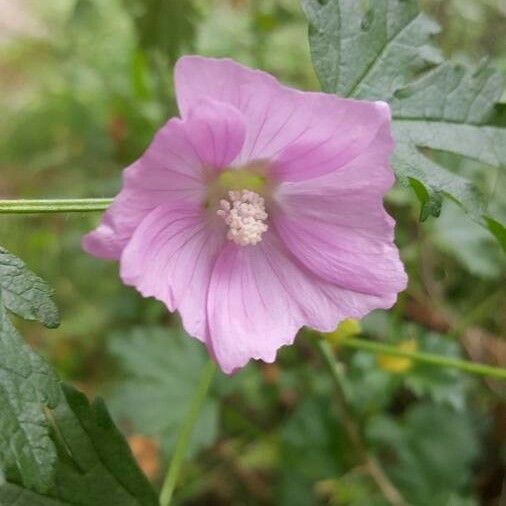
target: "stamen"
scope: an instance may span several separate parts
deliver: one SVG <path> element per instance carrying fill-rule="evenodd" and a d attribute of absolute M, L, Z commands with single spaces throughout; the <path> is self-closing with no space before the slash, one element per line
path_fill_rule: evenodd
<path fill-rule="evenodd" d="M 228 191 L 228 200 L 224 199 L 220 201 L 220 207 L 222 208 L 217 211 L 217 215 L 222 217 L 229 228 L 227 238 L 242 246 L 254 245 L 260 242 L 262 238 L 262 234 L 268 230 L 268 225 L 264 223 L 268 216 L 265 209 L 265 202 L 263 198 L 255 192 L 248 190 Z"/>

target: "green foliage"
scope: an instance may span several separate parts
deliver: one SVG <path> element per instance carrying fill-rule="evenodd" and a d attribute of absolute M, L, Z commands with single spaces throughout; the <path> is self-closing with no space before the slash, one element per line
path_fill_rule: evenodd
<path fill-rule="evenodd" d="M 198 12 L 192 0 L 124 0 L 125 5 L 132 14 L 139 42 L 140 47 L 149 52 L 154 51 L 164 58 L 168 58 L 169 62 L 173 64 L 183 49 L 191 49 L 195 38 L 196 22 L 198 18 Z"/>
<path fill-rule="evenodd" d="M 111 409 L 117 420 L 145 435 L 160 438 L 165 455 L 170 456 L 180 426 L 188 410 L 190 401 L 199 379 L 206 360 L 205 354 L 201 344 L 177 330 L 163 327 L 140 327 L 125 333 L 118 333 L 110 340 L 109 349 L 113 356 L 117 359 L 124 376 L 110 398 Z M 216 438 L 218 419 L 218 404 L 212 397 L 208 397 L 203 406 L 190 443 L 189 452 L 193 453 L 212 444 Z"/>
<path fill-rule="evenodd" d="M 2 479 L 0 483 L 0 505 L 7 506 L 89 505 L 106 504 L 113 506 L 153 506 L 157 504 L 156 496 L 137 466 L 123 437 L 114 426 L 103 403 L 98 400 L 90 406 L 85 396 L 68 386 L 62 386 L 50 366 L 23 340 L 7 317 L 6 309 L 28 320 L 36 319 L 51 328 L 59 323 L 57 309 L 51 298 L 52 290 L 43 280 L 27 269 L 22 260 L 0 248 L 0 468 Z"/>
<path fill-rule="evenodd" d="M 8 474 L 6 483 L 0 487 L 0 505 L 5 506 L 45 506 L 68 505 L 91 506 L 103 505 L 112 506 L 156 506 L 158 503 L 156 495 L 145 478 L 139 470 L 123 437 L 112 421 L 103 402 L 99 399 L 90 404 L 83 394 L 69 386 L 63 386 L 62 400 L 55 409 L 48 414 L 52 430 L 52 438 L 58 450 L 58 459 L 54 476 L 54 485 L 42 495 L 18 484 L 15 479 L 11 480 Z"/>
<path fill-rule="evenodd" d="M 470 220 L 463 220 L 456 204 L 448 200 L 440 217 L 434 224 L 434 239 L 441 249 L 450 253 L 470 272 L 476 276 L 493 280 L 497 278 L 504 272 L 506 259 L 502 253 L 496 246 L 489 233 L 482 227 Z"/>
<path fill-rule="evenodd" d="M 438 25 L 419 11 L 417 0 L 380 0 L 373 2 L 359 2 L 352 0 L 330 0 L 324 3 L 314 0 L 301 0 L 310 24 L 310 39 L 313 62 L 324 90 L 353 98 L 389 101 L 392 108 L 394 136 L 397 144 L 392 163 L 399 177 L 412 185 L 422 205 L 421 218 L 439 215 L 442 192 L 457 201 L 471 216 L 489 229 L 502 244 L 506 231 L 497 218 L 490 216 L 483 199 L 473 182 L 449 170 L 433 159 L 429 150 L 440 150 L 475 160 L 500 170 L 506 162 L 506 128 L 489 124 L 503 89 L 501 74 L 484 65 L 470 69 L 444 61 L 431 39 L 439 30 Z M 489 219 L 494 219 L 494 225 L 490 226 Z"/>
<path fill-rule="evenodd" d="M 15 469 L 24 485 L 42 491 L 49 487 L 56 458 L 56 452 L 43 411 L 43 406 L 54 408 L 60 399 L 58 380 L 44 360 L 25 343 L 8 318 L 6 309 L 28 319 L 36 319 L 48 326 L 54 326 L 58 324 L 57 310 L 51 298 L 51 289 L 38 277 L 26 268 L 23 262 L 3 249 L 0 249 L 0 443 L 0 469 Z"/>
<path fill-rule="evenodd" d="M 425 364 L 416 363 L 406 376 L 405 380 L 405 384 L 415 394 L 420 397 L 428 397 L 438 404 L 445 404 L 452 407 L 458 411 L 464 411 L 466 401 L 465 401 L 468 388 L 468 378 L 458 371 L 450 368 L 435 368 Z M 433 333 L 429 333 L 419 336 L 420 351 L 436 354 L 436 355 L 457 358 L 461 357 L 459 345 L 450 338 Z"/>
<path fill-rule="evenodd" d="M 281 456 L 283 473 L 279 493 L 282 506 L 309 506 L 315 503 L 314 486 L 317 481 L 333 478 L 342 474 L 345 468 L 346 456 L 350 451 L 346 436 L 333 409 L 329 409 L 330 399 L 318 398 L 301 403 L 287 421 L 282 430 L 281 449 Z"/>
<path fill-rule="evenodd" d="M 471 472 L 471 467 L 478 455 L 478 446 L 477 433 L 469 418 L 446 407 L 427 404 L 420 404 L 412 407 L 407 411 L 401 421 L 386 415 L 377 417 L 371 421 L 368 427 L 368 435 L 383 456 L 385 468 L 410 504 L 419 505 L 447 506 L 460 497 L 464 498 L 469 495 L 466 490 Z"/>

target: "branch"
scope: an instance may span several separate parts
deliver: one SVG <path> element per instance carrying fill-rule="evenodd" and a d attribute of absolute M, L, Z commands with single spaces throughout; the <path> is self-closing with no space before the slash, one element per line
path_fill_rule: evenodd
<path fill-rule="evenodd" d="M 91 212 L 104 211 L 112 203 L 112 199 L 108 198 L 88 198 L 84 199 L 34 199 L 6 200 L 0 200 L 0 214 L 18 214 L 41 213 L 56 213 L 79 212 Z"/>

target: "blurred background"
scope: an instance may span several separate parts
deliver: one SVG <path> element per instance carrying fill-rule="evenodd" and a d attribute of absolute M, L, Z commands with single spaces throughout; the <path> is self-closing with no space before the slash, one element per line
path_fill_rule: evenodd
<path fill-rule="evenodd" d="M 140 155 L 158 127 L 176 110 L 171 79 L 173 63 L 183 53 L 230 57 L 273 73 L 283 82 L 306 90 L 319 88 L 310 63 L 305 21 L 297 1 L 213 0 L 0 0 L 0 198 L 110 197 L 118 191 L 121 170 Z M 178 319 L 153 300 L 146 300 L 119 282 L 116 264 L 96 260 L 81 252 L 79 238 L 97 223 L 98 213 L 36 216 L 1 216 L 0 244 L 25 260 L 31 268 L 54 286 L 63 321 L 60 329 L 50 331 L 25 322 L 18 322 L 30 342 L 53 363 L 61 375 L 91 395 L 104 396 L 145 472 L 158 485 L 171 453 L 175 434 L 204 359 L 199 344 L 180 335 Z M 356 449 L 350 443 L 332 403 L 332 384 L 308 337 L 301 334 L 295 347 L 283 349 L 275 365 L 252 364 L 232 378 L 218 377 L 199 423 L 175 503 L 183 505 L 249 505 L 308 506 L 321 504 L 366 506 L 387 504 Z M 338 347 L 350 403 L 349 408 L 368 448 L 409 504 L 440 506 L 506 505 L 506 411 L 504 385 L 494 381 Z M 411 191 L 398 187 L 388 195 L 387 206 L 398 222 L 397 238 L 410 278 L 409 287 L 392 311 L 374 313 L 361 322 L 363 335 L 411 350 L 420 350 L 506 366 L 506 260 L 495 240 L 485 230 L 467 219 L 455 204 L 446 200 L 441 218 L 419 223 L 419 205 Z M 440 41 L 446 55 L 471 63 L 488 56 L 506 75 L 506 3 L 502 0 L 423 0 L 423 9 L 443 25 Z M 453 168 L 485 185 L 499 176 L 487 167 L 450 159 Z M 504 205 L 506 182 L 497 181 L 496 199 Z"/>

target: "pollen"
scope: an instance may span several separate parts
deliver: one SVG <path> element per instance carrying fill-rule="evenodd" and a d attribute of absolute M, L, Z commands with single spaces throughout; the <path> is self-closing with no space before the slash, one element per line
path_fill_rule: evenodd
<path fill-rule="evenodd" d="M 260 195 L 255 192 L 248 190 L 234 190 L 228 192 L 228 199 L 222 199 L 220 202 L 220 208 L 217 212 L 218 216 L 222 217 L 229 228 L 227 238 L 232 241 L 241 246 L 254 245 L 258 244 L 262 239 L 262 234 L 268 230 L 268 226 L 265 222 L 268 217 L 265 207 L 265 201 Z"/>

